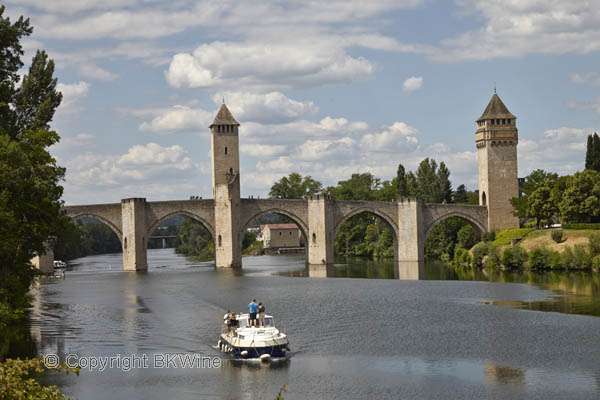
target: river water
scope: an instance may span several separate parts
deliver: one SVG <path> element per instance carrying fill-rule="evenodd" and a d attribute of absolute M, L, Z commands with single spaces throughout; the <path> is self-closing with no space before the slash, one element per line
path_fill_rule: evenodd
<path fill-rule="evenodd" d="M 505 273 L 453 269 L 434 264 L 426 266 L 427 281 L 394 281 L 392 264 L 350 260 L 329 268 L 306 268 L 300 255 L 244 257 L 242 271 L 216 270 L 208 263 L 192 263 L 175 254 L 172 249 L 148 250 L 149 272 L 122 273 L 120 253 L 87 257 L 72 261 L 64 279 L 41 279 L 33 309 L 32 332 L 41 354 L 56 354 L 62 362 L 71 353 L 73 359 L 148 357 L 148 369 L 140 363 L 127 371 L 123 364 L 101 370 L 82 369 L 80 376 L 51 375 L 50 379 L 70 397 L 81 399 L 273 399 L 283 384 L 287 385 L 286 399 L 395 399 L 399 398 L 472 399 L 597 399 L 600 392 L 600 287 L 597 274 L 545 274 Z M 267 313 L 275 315 L 276 324 L 289 335 L 293 356 L 286 362 L 274 364 L 250 364 L 231 361 L 215 347 L 225 310 L 244 311 L 253 297 L 266 303 Z M 222 365 L 213 368 L 185 367 L 178 361 L 163 369 L 152 361 L 176 353 L 220 358 Z"/>

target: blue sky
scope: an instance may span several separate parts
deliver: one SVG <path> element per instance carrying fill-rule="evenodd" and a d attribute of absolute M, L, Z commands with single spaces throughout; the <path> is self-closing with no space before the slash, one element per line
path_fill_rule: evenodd
<path fill-rule="evenodd" d="M 475 123 L 493 93 L 494 84 L 507 107 L 518 117 L 520 177 L 538 167 L 564 174 L 583 169 L 586 135 L 599 129 L 600 101 L 600 2 L 589 0 L 477 0 L 263 1 L 56 0 L 5 0 L 9 17 L 29 16 L 35 32 L 23 42 L 28 61 L 38 48 L 45 49 L 57 63 L 57 75 L 64 98 L 53 124 L 63 140 L 50 150 L 67 170 L 64 199 L 69 204 L 116 202 L 125 197 L 145 197 L 150 200 L 185 199 L 192 195 L 211 197 L 209 126 L 223 98 L 242 126 L 240 131 L 242 195 L 265 196 L 274 181 L 294 170 L 331 185 L 353 173 L 369 171 L 386 180 L 394 177 L 398 162 L 413 170 L 424 157 L 432 157 L 450 166 L 452 184 L 476 188 L 477 168 L 474 140 Z"/>

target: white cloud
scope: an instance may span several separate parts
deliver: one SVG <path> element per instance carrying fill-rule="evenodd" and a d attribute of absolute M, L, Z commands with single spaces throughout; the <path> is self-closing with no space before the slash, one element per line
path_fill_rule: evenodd
<path fill-rule="evenodd" d="M 81 133 L 74 136 L 62 137 L 58 144 L 52 146 L 53 149 L 59 149 L 61 150 L 77 148 L 90 148 L 94 146 L 95 136 L 91 134 Z"/>
<path fill-rule="evenodd" d="M 142 131 L 147 131 L 157 133 L 165 133 L 188 132 L 193 131 L 201 133 L 208 133 L 208 127 L 214 119 L 216 112 L 209 112 L 202 109 L 196 109 L 186 106 L 176 105 L 169 109 L 164 110 L 149 122 L 143 122 L 139 128 Z"/>
<path fill-rule="evenodd" d="M 152 142 L 145 145 L 135 145 L 130 148 L 128 152 L 120 157 L 118 161 L 118 165 L 140 165 L 171 164 L 178 163 L 176 168 L 180 168 L 180 164 L 188 164 L 191 160 L 183 155 L 187 153 L 180 145 L 174 145 L 166 148 Z"/>
<path fill-rule="evenodd" d="M 311 101 L 297 101 L 290 98 L 280 92 L 275 91 L 262 94 L 258 93 L 244 92 L 217 92 L 213 97 L 213 101 L 219 106 L 223 99 L 232 113 L 238 121 L 249 121 L 267 123 L 274 123 L 295 120 L 306 115 L 314 114 L 318 111 L 318 107 Z"/>
<path fill-rule="evenodd" d="M 84 62 L 78 68 L 80 75 L 89 78 L 109 82 L 115 80 L 118 76 L 118 75 L 104 69 L 90 62 Z"/>
<path fill-rule="evenodd" d="M 192 54 L 186 53 L 175 54 L 166 73 L 168 83 L 174 88 L 238 88 L 260 90 L 318 86 L 335 83 L 347 83 L 369 77 L 373 71 L 373 66 L 367 59 L 348 56 L 342 49 L 325 40 L 320 42 L 304 41 L 298 40 L 293 43 L 227 42 L 215 42 L 199 46 Z"/>
<path fill-rule="evenodd" d="M 336 140 L 308 140 L 300 146 L 295 154 L 299 160 L 308 161 L 314 161 L 327 159 L 339 161 L 348 159 L 356 156 L 357 150 L 357 142 L 353 139 L 348 137 L 344 137 Z"/>
<path fill-rule="evenodd" d="M 65 84 L 61 83 L 57 84 L 57 90 L 62 93 L 63 97 L 59 110 L 66 113 L 78 111 L 82 108 L 81 102 L 88 95 L 90 84 L 81 80 L 80 82 L 71 84 Z"/>
<path fill-rule="evenodd" d="M 391 126 L 380 132 L 366 134 L 361 141 L 361 150 L 366 151 L 404 152 L 414 151 L 416 149 L 418 142 L 417 137 L 418 131 L 412 127 L 403 122 L 396 122 Z"/>
<path fill-rule="evenodd" d="M 567 103 L 567 107 L 571 109 L 593 110 L 597 112 L 598 113 L 600 113 L 600 97 L 598 97 L 598 98 L 590 100 L 580 102 L 576 101 L 568 101 Z"/>
<path fill-rule="evenodd" d="M 433 56 L 437 61 L 456 62 L 467 60 L 487 60 L 497 58 L 517 58 L 532 54 L 547 54 L 551 55 L 568 54 L 586 54 L 600 50 L 600 5 L 597 1 L 531 0 L 460 0 L 459 3 L 467 13 L 478 13 L 484 18 L 485 24 L 481 28 L 468 31 L 455 37 L 442 40 L 441 46 Z"/>
<path fill-rule="evenodd" d="M 593 133 L 593 129 L 583 129 L 568 127 L 563 127 L 545 131 L 539 139 L 533 140 L 520 140 L 518 148 L 519 164 L 519 176 L 527 176 L 532 170 L 540 168 L 561 174 L 571 174 L 576 171 L 583 169 L 584 165 L 587 137 L 589 134 Z"/>
<path fill-rule="evenodd" d="M 581 84 L 600 85 L 600 73 L 596 72 L 590 72 L 583 75 L 581 75 L 577 73 L 572 74 L 570 78 L 571 83 L 577 84 Z"/>
<path fill-rule="evenodd" d="M 271 157 L 280 154 L 286 150 L 286 145 L 279 145 L 257 144 L 242 144 L 240 147 L 240 154 L 247 154 L 253 157 Z"/>
<path fill-rule="evenodd" d="M 421 77 L 410 77 L 403 82 L 403 90 L 404 92 L 409 94 L 417 90 L 421 89 L 421 88 L 423 84 L 423 78 Z"/>
<path fill-rule="evenodd" d="M 190 176 L 206 174 L 207 170 L 194 162 L 187 156 L 187 152 L 180 146 L 176 145 L 168 147 L 164 147 L 155 143 L 149 143 L 145 145 L 134 145 L 123 155 L 93 153 L 89 152 L 79 154 L 64 164 L 67 168 L 66 185 L 70 191 L 79 190 L 96 190 L 107 187 L 134 187 L 142 190 L 146 184 L 163 184 L 171 187 L 178 182 L 190 182 Z M 126 195 L 121 193 L 119 199 Z"/>

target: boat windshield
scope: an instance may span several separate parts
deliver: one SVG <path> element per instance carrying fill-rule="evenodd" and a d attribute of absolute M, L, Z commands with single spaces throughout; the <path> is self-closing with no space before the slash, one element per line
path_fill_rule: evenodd
<path fill-rule="evenodd" d="M 272 317 L 269 317 L 265 318 L 265 326 L 274 326 L 273 319 Z"/>

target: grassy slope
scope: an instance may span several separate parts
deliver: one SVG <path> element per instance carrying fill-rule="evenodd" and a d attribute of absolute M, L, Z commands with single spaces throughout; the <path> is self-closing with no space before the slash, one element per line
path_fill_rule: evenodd
<path fill-rule="evenodd" d="M 548 249 L 562 251 L 568 246 L 572 248 L 576 244 L 582 244 L 587 246 L 589 236 L 594 233 L 600 233 L 598 230 L 563 230 L 563 238 L 561 243 L 555 243 L 552 239 L 550 235 L 551 230 L 538 230 L 540 231 L 533 230 L 525 235 L 523 239 L 518 243 L 521 247 L 528 251 L 545 245 Z"/>

